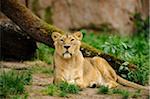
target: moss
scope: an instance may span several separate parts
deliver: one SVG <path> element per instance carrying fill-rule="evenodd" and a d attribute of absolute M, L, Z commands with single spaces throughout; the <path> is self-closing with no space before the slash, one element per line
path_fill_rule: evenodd
<path fill-rule="evenodd" d="M 62 30 L 54 26 L 44 22 L 42 19 L 40 23 L 41 27 L 40 28 L 44 30 L 42 31 L 44 31 L 49 35 L 51 36 L 51 33 L 56 32 L 58 32 L 62 34 L 64 34 L 66 33 Z"/>

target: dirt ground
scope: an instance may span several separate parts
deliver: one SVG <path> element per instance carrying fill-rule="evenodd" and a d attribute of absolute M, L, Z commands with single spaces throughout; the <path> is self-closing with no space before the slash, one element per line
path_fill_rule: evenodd
<path fill-rule="evenodd" d="M 98 94 L 97 91 L 98 91 L 97 88 L 88 88 L 84 89 L 77 94 L 69 94 L 69 96 L 65 97 L 53 96 L 45 95 L 40 91 L 46 88 L 51 82 L 52 84 L 53 79 L 53 75 L 49 75 L 45 72 L 37 72 L 41 70 L 40 69 L 36 69 L 35 67 L 35 71 L 32 75 L 32 82 L 31 84 L 26 86 L 26 89 L 29 94 L 28 99 L 122 99 L 123 97 L 121 95 L 117 94 L 110 94 L 112 95 L 104 94 Z M 0 73 L 3 70 L 12 70 L 10 69 L 22 70 L 30 68 L 37 66 L 40 68 L 44 68 L 46 69 L 51 68 L 51 65 L 49 65 L 41 61 L 36 61 L 14 62 L 8 62 L 0 61 Z M 141 96 L 135 98 L 131 97 L 128 98 L 130 99 L 149 99 L 149 92 L 145 90 L 142 90 L 141 95 Z M 131 93 L 135 92 L 137 90 L 132 88 L 121 86 L 118 88 L 127 90 Z"/>

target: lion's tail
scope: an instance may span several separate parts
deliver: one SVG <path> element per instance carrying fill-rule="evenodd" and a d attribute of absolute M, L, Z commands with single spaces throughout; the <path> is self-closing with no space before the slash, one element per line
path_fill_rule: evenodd
<path fill-rule="evenodd" d="M 118 80 L 117 82 L 121 84 L 126 86 L 131 87 L 138 89 L 142 89 L 149 90 L 149 85 L 148 87 L 140 85 L 130 81 L 126 80 L 119 76 L 117 76 Z"/>

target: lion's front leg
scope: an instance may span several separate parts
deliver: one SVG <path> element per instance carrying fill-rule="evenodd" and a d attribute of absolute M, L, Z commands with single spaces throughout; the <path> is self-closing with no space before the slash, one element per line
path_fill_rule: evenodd
<path fill-rule="evenodd" d="M 61 82 L 66 80 L 62 77 L 54 77 L 53 83 L 56 84 L 57 84 Z"/>

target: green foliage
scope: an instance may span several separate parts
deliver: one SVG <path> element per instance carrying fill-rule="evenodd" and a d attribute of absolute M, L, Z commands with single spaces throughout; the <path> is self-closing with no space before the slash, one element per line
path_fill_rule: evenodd
<path fill-rule="evenodd" d="M 128 44 L 131 43 L 127 41 L 130 39 L 122 37 L 116 35 L 112 35 L 106 34 L 97 35 L 93 33 L 89 34 L 91 35 L 85 35 L 84 39 L 82 40 L 87 43 L 88 43 L 93 46 L 99 49 L 104 51 L 106 53 L 111 54 L 122 59 L 128 60 L 132 57 L 134 52 L 136 51 L 132 50 L 132 45 Z"/>
<path fill-rule="evenodd" d="M 69 94 L 75 94 L 79 93 L 79 89 L 76 85 L 72 84 L 69 84 L 65 82 L 62 82 L 56 85 L 54 84 L 50 84 L 47 89 L 43 90 L 44 93 L 52 96 L 58 96 L 65 97 Z"/>
<path fill-rule="evenodd" d="M 148 39 L 149 33 L 149 16 L 145 19 L 143 19 L 140 13 L 137 13 L 132 16 L 134 16 L 133 19 L 134 17 L 133 21 L 136 28 L 136 35 L 144 35 L 144 37 Z"/>
<path fill-rule="evenodd" d="M 128 99 L 130 94 L 127 90 L 115 89 L 113 89 L 112 92 L 114 94 L 121 94 L 123 97 L 123 99 Z"/>
<path fill-rule="evenodd" d="M 106 86 L 100 86 L 98 89 L 98 93 L 108 94 L 109 90 L 110 89 Z"/>
<path fill-rule="evenodd" d="M 68 93 L 67 93 L 63 91 L 61 91 L 59 95 L 61 97 L 67 97 Z"/>
<path fill-rule="evenodd" d="M 30 82 L 32 78 L 31 73 L 26 71 L 22 72 L 14 71 L 10 71 L 6 72 L 4 71 L 0 73 L 0 96 L 3 97 L 8 97 L 12 95 L 16 95 L 23 94 L 25 92 L 25 88 L 24 86 L 30 83 Z"/>
<path fill-rule="evenodd" d="M 61 82 L 61 83 L 57 85 L 60 89 L 62 91 L 68 93 L 77 94 L 79 92 L 79 88 L 77 86 L 73 84 L 69 84 L 66 82 Z"/>
<path fill-rule="evenodd" d="M 121 64 L 123 65 L 120 68 L 120 69 L 119 73 L 122 74 L 123 77 L 131 81 L 133 81 L 140 84 L 144 85 L 144 84 L 148 83 L 149 69 L 149 60 L 148 62 L 149 57 L 150 57 L 148 53 L 149 53 L 149 44 L 143 35 L 141 35 L 130 37 L 124 37 L 116 35 L 106 34 L 108 33 L 103 34 L 87 33 L 87 31 L 85 30 L 81 30 L 84 36 L 83 41 L 89 44 L 94 47 L 103 51 L 108 54 L 110 54 L 116 57 L 126 61 L 137 65 L 137 70 L 135 71 L 129 71 L 129 68 L 128 70 L 127 65 L 128 63 Z"/>
<path fill-rule="evenodd" d="M 43 91 L 44 93 L 49 95 L 52 96 L 56 95 L 60 92 L 58 87 L 56 85 L 52 84 L 50 84 L 47 88 L 47 89 Z"/>
<path fill-rule="evenodd" d="M 45 44 L 39 43 L 38 46 L 38 48 L 36 52 L 37 52 L 37 59 L 41 60 L 49 64 L 53 63 L 52 62 L 52 56 L 54 52 L 54 49 L 47 46 Z"/>

